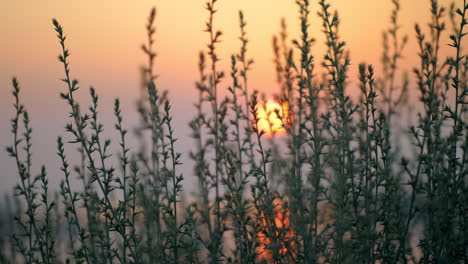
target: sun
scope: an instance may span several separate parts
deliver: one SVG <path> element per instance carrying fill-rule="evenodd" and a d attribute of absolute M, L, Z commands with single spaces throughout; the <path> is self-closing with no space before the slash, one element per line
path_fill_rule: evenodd
<path fill-rule="evenodd" d="M 279 102 L 273 99 L 268 99 L 263 103 L 259 103 L 257 107 L 257 117 L 259 120 L 257 124 L 258 131 L 264 131 L 266 136 L 280 136 L 286 133 L 286 129 L 289 125 L 289 111 L 288 106 L 286 102 Z"/>

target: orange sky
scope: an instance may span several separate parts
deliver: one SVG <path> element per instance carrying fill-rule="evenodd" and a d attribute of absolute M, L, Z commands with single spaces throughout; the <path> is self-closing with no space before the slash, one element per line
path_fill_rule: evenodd
<path fill-rule="evenodd" d="M 138 94 L 139 68 L 146 60 L 139 47 L 145 40 L 144 27 L 149 10 L 153 5 L 157 5 L 157 72 L 160 76 L 158 83 L 163 89 L 169 89 L 178 129 L 187 130 L 186 124 L 191 117 L 192 105 L 195 94 L 194 82 L 197 78 L 197 59 L 199 50 L 205 48 L 208 37 L 203 31 L 208 12 L 203 9 L 205 0 L 101 1 L 90 0 L 70 1 L 57 0 L 41 1 L 14 0 L 2 2 L 0 30 L 0 87 L 0 144 L 2 148 L 10 143 L 9 120 L 13 113 L 10 80 L 14 74 L 18 77 L 23 87 L 23 98 L 31 114 L 36 139 L 35 150 L 37 163 L 53 164 L 50 170 L 55 171 L 55 137 L 62 132 L 68 109 L 57 93 L 65 88 L 59 80 L 64 73 L 56 58 L 59 48 L 51 22 L 54 17 L 61 22 L 68 37 L 67 42 L 72 55 L 71 62 L 72 75 L 81 81 L 82 92 L 80 98 L 88 100 L 87 88 L 92 84 L 102 96 L 101 108 L 107 125 L 113 125 L 111 102 L 116 97 L 121 97 L 127 112 L 128 125 L 135 123 L 134 101 Z M 250 39 L 249 54 L 255 61 L 250 87 L 268 93 L 277 92 L 272 61 L 271 36 L 279 30 L 280 17 L 285 17 L 288 23 L 290 36 L 298 36 L 297 8 L 292 0 L 220 0 L 215 21 L 216 27 L 224 32 L 220 46 L 221 63 L 226 71 L 230 54 L 239 50 L 238 10 L 242 9 L 248 22 L 247 31 Z M 350 49 L 353 66 L 351 76 L 357 71 L 357 63 L 364 62 L 379 64 L 381 50 L 381 32 L 388 24 L 392 5 L 390 0 L 331 0 L 332 5 L 339 10 L 342 22 L 341 34 Z M 410 70 L 418 57 L 413 31 L 415 21 L 426 25 L 429 17 L 429 0 L 401 0 L 402 10 L 399 19 L 404 31 L 410 33 L 410 41 L 405 53 L 404 68 Z M 318 63 L 323 59 L 323 38 L 320 21 L 316 14 L 318 6 L 314 0 L 311 18 L 311 33 L 317 40 L 314 51 Z M 10 159 L 3 151 L 0 155 L 0 166 L 6 169 L 0 179 L 0 185 L 11 186 L 14 182 L 14 168 L 9 163 Z M 442 4 L 448 5 L 451 1 L 444 0 Z M 180 142 L 190 142 L 189 138 Z M 181 136 L 187 135 L 179 131 Z"/>
<path fill-rule="evenodd" d="M 50 21 L 54 16 L 62 23 L 69 37 L 68 44 L 73 54 L 72 61 L 76 74 L 86 84 L 94 84 L 99 89 L 108 89 L 110 76 L 118 76 L 126 80 L 137 79 L 137 69 L 145 60 L 139 48 L 145 37 L 143 28 L 149 9 L 154 5 L 158 6 L 157 27 L 157 47 L 159 55 L 157 64 L 161 77 L 160 84 L 168 88 L 174 86 L 174 82 L 191 84 L 196 77 L 197 52 L 204 47 L 208 36 L 202 32 L 207 15 L 204 9 L 204 0 L 117 1 L 63 1 L 59 0 L 39 1 L 5 1 L 2 8 L 2 22 L 0 26 L 0 34 L 6 38 L 0 44 L 1 59 L 0 69 L 2 85 L 13 73 L 25 80 L 34 80 L 45 74 L 56 79 L 60 69 L 55 59 L 58 51 L 57 43 Z M 291 36 L 298 36 L 297 9 L 293 0 L 220 0 L 218 5 L 219 11 L 215 22 L 225 33 L 221 47 L 221 57 L 224 63 L 229 63 L 229 54 L 238 50 L 239 44 L 237 37 L 239 33 L 237 11 L 242 8 L 249 24 L 247 30 L 251 40 L 250 51 L 256 62 L 252 76 L 253 86 L 261 90 L 265 90 L 274 85 L 271 46 L 271 36 L 278 31 L 280 18 L 285 17 L 288 22 Z M 342 22 L 341 30 L 343 39 L 348 42 L 354 64 L 364 61 L 377 64 L 380 58 L 381 46 L 381 31 L 388 25 L 391 5 L 391 0 L 334 0 L 330 2 L 340 11 Z M 413 33 L 414 22 L 428 22 L 428 0 L 402 0 L 401 24 L 404 30 Z M 314 0 L 310 30 L 317 40 L 315 48 L 317 60 L 322 58 L 323 38 L 321 32 L 321 23 L 315 14 L 317 10 L 317 5 Z M 415 44 L 412 40 L 407 50 L 407 61 L 412 61 L 415 57 Z M 174 95 L 181 94 L 178 89 L 171 89 Z M 130 87 L 125 87 L 121 92 L 129 92 Z M 99 88 L 100 80 L 107 80 Z M 184 92 L 192 87 L 183 87 Z M 49 90 L 56 90 L 50 86 Z"/>

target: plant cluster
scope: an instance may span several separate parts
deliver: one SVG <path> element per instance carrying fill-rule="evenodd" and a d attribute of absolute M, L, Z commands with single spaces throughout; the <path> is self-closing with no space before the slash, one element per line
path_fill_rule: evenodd
<path fill-rule="evenodd" d="M 401 36 L 399 21 L 400 1 L 394 0 L 390 26 L 383 35 L 382 73 L 376 73 L 372 65 L 359 64 L 359 100 L 352 100 L 349 95 L 350 56 L 345 42 L 340 35 L 340 17 L 327 0 L 319 0 L 318 18 L 322 25 L 324 36 L 318 37 L 326 43 L 326 54 L 319 60 L 313 53 L 314 38 L 310 35 L 311 5 L 310 0 L 295 0 L 299 13 L 300 35 L 291 41 L 288 37 L 286 22 L 282 21 L 279 35 L 273 37 L 274 64 L 279 91 L 275 97 L 282 109 L 269 110 L 268 118 L 279 118 L 284 134 L 275 133 L 269 119 L 270 131 L 261 128 L 259 110 L 266 109 L 264 97 L 248 85 L 249 74 L 254 64 L 248 53 L 247 23 L 243 13 L 239 11 L 240 49 L 231 56 L 229 75 L 220 69 L 218 51 L 223 35 L 216 27 L 217 0 L 210 0 L 205 4 L 208 15 L 205 31 L 208 37 L 207 47 L 199 56 L 199 80 L 195 83 L 198 94 L 194 116 L 189 125 L 194 145 L 190 157 L 194 162 L 193 175 L 182 175 L 180 167 L 183 161 L 176 147 L 171 104 L 165 92 L 159 88 L 154 63 L 157 55 L 154 48 L 156 9 L 152 9 L 146 26 L 148 39 L 142 48 L 149 60 L 143 71 L 145 92 L 137 104 L 142 122 L 135 134 L 141 146 L 130 146 L 119 99 L 114 102 L 115 130 L 119 152 L 113 154 L 99 114 L 99 96 L 94 88 L 89 89 L 91 101 L 88 109 L 75 99 L 81 89 L 78 80 L 72 77 L 65 33 L 60 23 L 54 19 L 53 23 L 60 45 L 59 61 L 64 68 L 64 91 L 59 94 L 70 108 L 65 130 L 67 136 L 57 138 L 57 155 L 61 162 L 61 181 L 59 193 L 49 190 L 47 172 L 45 166 L 38 172 L 32 172 L 32 130 L 27 110 L 21 101 L 19 81 L 12 79 L 15 114 L 11 121 L 12 145 L 6 149 L 18 167 L 18 181 L 13 198 L 7 196 L 0 230 L 10 230 L 11 236 L 0 235 L 0 263 L 9 263 L 266 263 L 467 263 L 468 145 L 468 57 L 463 54 L 462 45 L 466 34 L 468 0 L 459 1 L 447 10 L 435 0 L 430 0 L 431 21 L 426 31 L 419 24 L 415 26 L 416 40 L 419 46 L 419 64 L 412 70 L 417 83 L 411 84 L 408 74 L 398 75 L 408 36 Z M 409 89 L 417 90 L 421 107 L 416 120 L 404 120 L 402 116 L 408 113 Z M 189 177 L 198 183 L 197 196 L 184 199 L 183 181 Z M 446 41 L 442 36 L 449 29 L 452 56 L 444 58 L 439 51 Z M 401 137 L 413 142 L 410 151 L 402 150 Z M 79 160 L 70 162 L 70 150 L 76 150 Z M 219 89 L 227 89 L 229 95 L 221 98 Z M 451 30 L 445 24 L 446 12 L 451 22 Z M 113 155 L 118 157 L 118 167 L 110 160 Z M 76 178 L 82 186 L 74 184 Z"/>

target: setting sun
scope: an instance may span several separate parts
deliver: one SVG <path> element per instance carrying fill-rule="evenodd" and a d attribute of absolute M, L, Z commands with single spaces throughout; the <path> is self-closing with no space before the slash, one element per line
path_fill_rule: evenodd
<path fill-rule="evenodd" d="M 289 122 L 289 111 L 288 106 L 286 102 L 282 102 L 280 103 L 272 99 L 268 99 L 263 103 L 259 103 L 257 110 L 258 126 L 259 131 L 265 131 L 265 135 L 270 136 L 279 135 L 283 135 L 286 131 L 285 127 Z"/>

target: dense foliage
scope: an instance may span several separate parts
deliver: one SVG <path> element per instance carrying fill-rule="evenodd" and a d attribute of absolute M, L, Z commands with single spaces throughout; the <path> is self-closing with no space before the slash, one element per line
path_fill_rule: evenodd
<path fill-rule="evenodd" d="M 46 167 L 39 172 L 32 171 L 32 130 L 27 110 L 21 101 L 19 81 L 12 79 L 15 114 L 11 121 L 12 145 L 6 149 L 18 167 L 18 182 L 13 199 L 8 199 L 0 224 L 0 263 L 359 263 L 467 263 L 468 147 L 467 97 L 468 91 L 468 57 L 463 55 L 462 44 L 466 31 L 468 2 L 460 0 L 447 10 L 435 0 L 429 0 L 432 19 L 428 27 L 415 26 L 415 38 L 419 45 L 419 60 L 413 70 L 414 84 L 406 73 L 400 78 L 400 64 L 408 37 L 401 36 L 398 18 L 401 3 L 394 0 L 390 26 L 383 34 L 382 72 L 376 74 L 372 65 L 359 65 L 360 97 L 353 101 L 348 94 L 350 61 L 346 43 L 339 34 L 340 19 L 326 0 L 319 0 L 318 18 L 323 22 L 323 36 L 316 36 L 327 44 L 326 54 L 321 58 L 314 57 L 312 45 L 315 41 L 309 33 L 309 22 L 313 18 L 309 0 L 296 0 L 299 12 L 301 35 L 290 41 L 284 20 L 279 35 L 273 38 L 273 53 L 279 91 L 275 100 L 283 107 L 268 110 L 267 118 L 281 120 L 282 132 L 261 129 L 259 111 L 268 109 L 262 96 L 248 86 L 249 73 L 254 64 L 248 53 L 247 21 L 240 11 L 240 50 L 231 56 L 231 67 L 225 76 L 219 65 L 218 46 L 222 44 L 222 32 L 216 29 L 217 0 L 206 2 L 209 18 L 206 24 L 207 49 L 200 53 L 199 62 L 200 79 L 195 83 L 199 96 L 195 106 L 195 115 L 189 125 L 192 132 L 194 150 L 189 154 L 195 164 L 192 175 L 180 175 L 181 154 L 177 152 L 170 103 L 165 92 L 159 89 L 154 64 L 156 57 L 154 38 L 156 10 L 151 10 L 147 25 L 148 41 L 142 48 L 148 59 L 145 74 L 146 92 L 137 103 L 142 125 L 136 128 L 139 145 L 130 145 L 119 99 L 115 100 L 114 111 L 119 153 L 110 153 L 111 140 L 103 135 L 104 128 L 99 117 L 99 96 L 94 88 L 90 88 L 91 105 L 87 110 L 75 98 L 82 90 L 70 69 L 70 57 L 63 28 L 57 20 L 52 20 L 60 45 L 59 61 L 64 69 L 62 99 L 69 105 L 66 138 L 57 137 L 57 153 L 62 165 L 60 190 L 56 193 L 49 189 Z M 416 120 L 409 119 L 408 95 L 411 90 L 418 94 L 420 106 Z M 197 178 L 197 197 L 183 198 L 183 181 L 189 177 Z M 449 41 L 441 38 L 443 31 L 450 31 L 451 57 L 444 58 L 439 49 Z M 80 159 L 71 163 L 67 153 L 76 150 Z M 219 96 L 220 89 L 229 89 L 226 99 Z M 119 166 L 114 169 L 111 157 L 118 156 Z M 77 177 L 83 186 L 70 183 Z M 413 144 L 404 149 L 405 139 Z M 444 25 L 447 16 L 452 26 Z"/>

